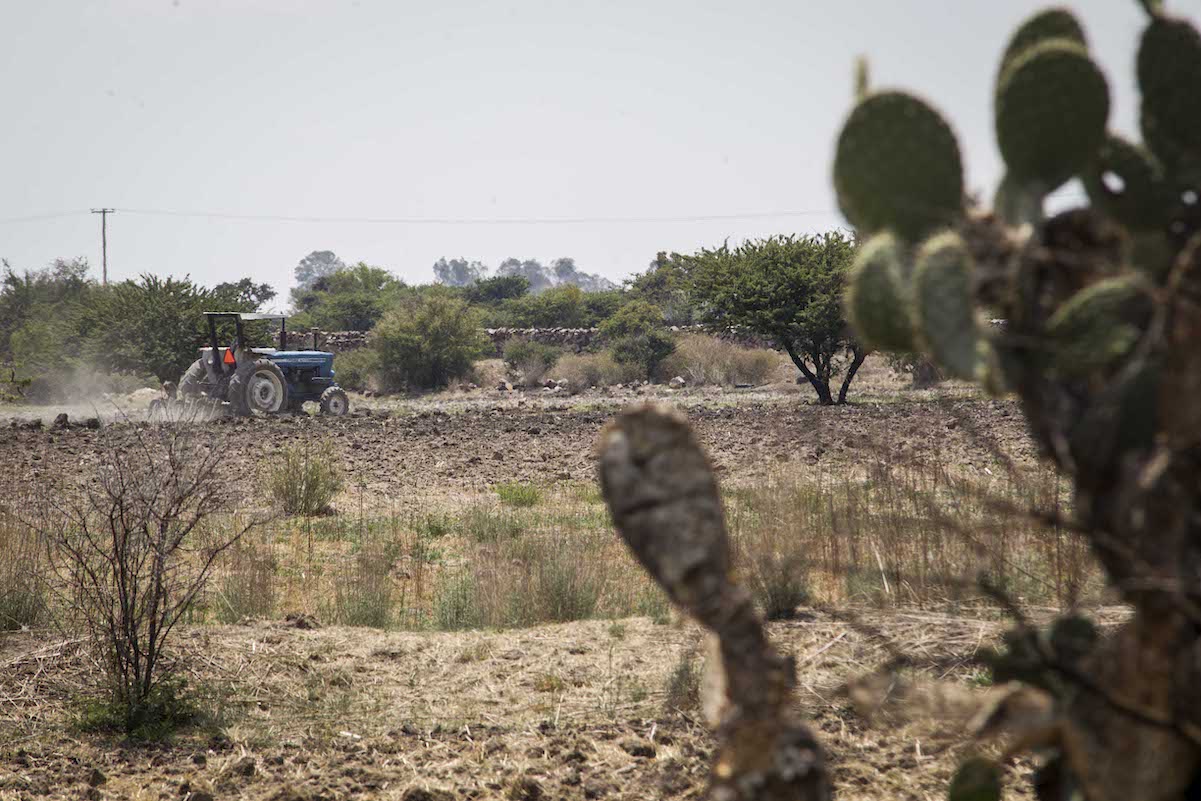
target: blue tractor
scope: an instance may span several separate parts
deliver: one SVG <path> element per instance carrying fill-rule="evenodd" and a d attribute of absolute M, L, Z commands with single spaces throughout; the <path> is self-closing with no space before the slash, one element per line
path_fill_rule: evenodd
<path fill-rule="evenodd" d="M 201 355 L 184 374 L 176 388 L 181 401 L 203 398 L 229 403 L 234 413 L 244 416 L 276 414 L 289 411 L 300 411 L 304 402 L 318 402 L 322 415 L 344 416 L 350 408 L 346 392 L 336 384 L 333 366 L 334 353 L 314 350 L 287 350 L 286 315 L 228 312 L 204 312 L 208 324 L 209 346 L 201 349 Z M 252 348 L 248 346 L 244 324 L 258 321 L 279 321 L 279 348 Z M 220 321 L 233 321 L 234 339 L 226 348 L 219 345 L 217 326 Z"/>

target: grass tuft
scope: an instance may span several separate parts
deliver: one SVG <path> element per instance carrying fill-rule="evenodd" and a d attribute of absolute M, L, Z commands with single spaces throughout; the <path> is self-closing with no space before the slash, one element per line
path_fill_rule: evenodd
<path fill-rule="evenodd" d="M 542 500 L 542 494 L 538 487 L 528 484 L 516 482 L 508 482 L 495 485 L 495 490 L 502 504 L 519 508 L 526 508 L 535 506 Z"/>
<path fill-rule="evenodd" d="M 323 453 L 321 449 L 312 450 L 308 445 L 297 445 L 285 449 L 273 462 L 269 476 L 269 487 L 273 497 L 286 514 L 309 516 L 330 513 L 332 500 L 343 486 L 342 474 L 333 459 Z"/>

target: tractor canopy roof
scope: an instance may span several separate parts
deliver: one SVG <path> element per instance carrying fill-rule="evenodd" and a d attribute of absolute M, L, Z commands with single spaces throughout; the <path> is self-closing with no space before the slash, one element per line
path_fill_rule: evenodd
<path fill-rule="evenodd" d="M 238 318 L 243 321 L 274 320 L 286 320 L 288 316 L 283 314 L 263 313 L 227 312 L 214 311 L 204 312 L 205 317 L 234 318 Z"/>

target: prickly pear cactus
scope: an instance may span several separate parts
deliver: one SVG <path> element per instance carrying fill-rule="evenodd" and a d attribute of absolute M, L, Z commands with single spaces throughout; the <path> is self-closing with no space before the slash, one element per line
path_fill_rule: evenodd
<path fill-rule="evenodd" d="M 1074 485 L 1076 526 L 1135 615 L 1112 636 L 1100 638 L 1072 619 L 1044 639 L 1013 641 L 1004 675 L 1047 694 L 1056 716 L 1037 736 L 1047 770 L 1044 797 L 1081 796 L 1088 801 L 1178 797 L 1201 784 L 1201 691 L 1201 629 L 1193 603 L 1201 596 L 1201 36 L 1193 22 L 1171 14 L 1154 0 L 1142 0 L 1147 22 L 1138 39 L 1139 143 L 1109 131 L 1110 91 L 1078 19 L 1060 7 L 1032 16 L 1012 37 L 997 68 L 994 96 L 995 133 L 1006 171 L 991 209 L 963 201 L 961 155 L 951 127 L 931 104 L 903 92 L 866 92 L 846 118 L 834 155 L 834 186 L 851 223 L 871 236 L 850 275 L 846 313 L 860 335 L 880 349 L 924 349 L 945 371 L 1018 396 L 1036 441 Z M 993 773 L 979 762 L 959 776 L 951 798 L 994 797 Z M 1051 191 L 1077 177 L 1089 196 L 1086 205 L 1046 217 L 1043 201 Z"/>

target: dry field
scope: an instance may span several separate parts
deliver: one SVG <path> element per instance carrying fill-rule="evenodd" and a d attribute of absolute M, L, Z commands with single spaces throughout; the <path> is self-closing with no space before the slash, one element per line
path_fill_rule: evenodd
<path fill-rule="evenodd" d="M 685 409 L 720 475 L 741 575 L 773 616 L 772 637 L 800 663 L 802 705 L 825 737 L 840 798 L 942 798 L 955 761 L 968 751 L 962 727 L 990 683 L 977 654 L 1006 628 L 1005 616 L 974 582 L 979 571 L 1035 617 L 1078 603 L 1108 618 L 1090 560 L 1068 533 L 1036 524 L 1025 511 L 1062 509 L 1068 501 L 1059 482 L 1039 467 L 1014 403 L 986 400 L 955 384 L 915 393 L 877 367 L 858 385 L 853 406 L 825 409 L 810 405 L 807 389 L 590 391 L 573 397 L 483 390 L 404 400 L 359 399 L 357 416 L 333 422 L 310 418 L 219 422 L 194 428 L 226 452 L 221 474 L 238 487 L 242 517 L 272 508 L 271 473 L 286 455 L 301 453 L 339 465 L 345 480 L 329 514 L 302 518 L 275 512 L 226 555 L 170 649 L 203 713 L 197 724 L 151 745 L 79 728 L 80 710 L 96 689 L 96 667 L 77 639 L 39 619 L 25 630 L 0 634 L 0 798 L 453 799 L 693 798 L 702 794 L 711 741 L 694 701 L 703 660 L 700 632 L 676 618 L 615 539 L 593 480 L 593 447 L 601 426 L 622 405 L 655 397 Z M 117 451 L 135 449 L 157 430 L 131 413 L 110 414 L 102 428 L 32 429 L 34 411 L 49 423 L 56 411 L 23 409 L 0 429 L 0 594 L 45 561 L 21 520 L 48 488 L 68 498 Z M 866 710 L 861 685 L 898 653 L 908 660 L 902 676 L 910 701 Z"/>

